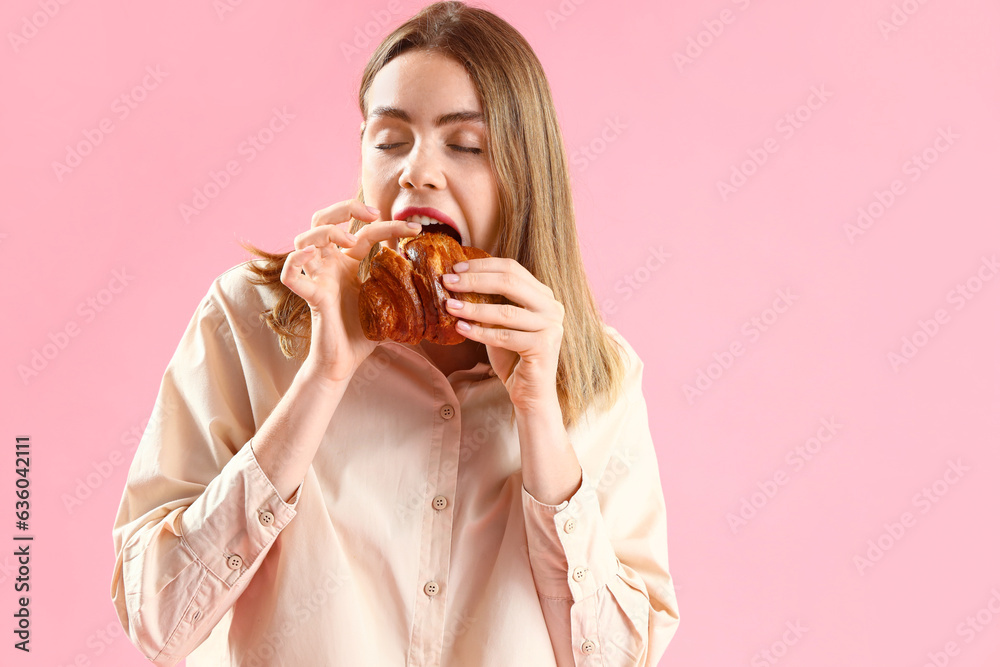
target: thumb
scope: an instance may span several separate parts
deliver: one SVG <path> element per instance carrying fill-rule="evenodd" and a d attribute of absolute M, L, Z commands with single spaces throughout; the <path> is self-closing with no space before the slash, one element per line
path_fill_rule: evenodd
<path fill-rule="evenodd" d="M 280 281 L 296 294 L 311 304 L 318 288 L 315 283 L 306 274 L 304 268 L 306 263 L 318 254 L 314 245 L 309 245 L 304 248 L 291 252 L 286 258 L 281 272 Z"/>

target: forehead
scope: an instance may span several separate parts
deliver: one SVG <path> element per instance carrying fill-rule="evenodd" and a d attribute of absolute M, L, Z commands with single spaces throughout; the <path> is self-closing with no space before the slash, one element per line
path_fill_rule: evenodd
<path fill-rule="evenodd" d="M 368 110 L 384 106 L 400 108 L 406 111 L 415 121 L 421 118 L 427 119 L 458 110 L 469 111 L 482 111 L 476 87 L 465 68 L 455 59 L 434 51 L 413 50 L 396 57 L 381 69 L 374 78 L 366 96 Z"/>

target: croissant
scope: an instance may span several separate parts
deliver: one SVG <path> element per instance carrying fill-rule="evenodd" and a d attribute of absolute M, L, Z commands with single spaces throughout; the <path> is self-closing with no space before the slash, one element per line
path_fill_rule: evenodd
<path fill-rule="evenodd" d="M 444 304 L 449 297 L 472 303 L 505 303 L 502 296 L 446 290 L 440 276 L 451 271 L 453 265 L 464 260 L 491 257 L 484 251 L 474 247 L 462 246 L 446 233 L 431 232 L 399 240 L 400 254 L 384 246 L 373 256 L 368 279 L 361 284 L 359 296 L 359 316 L 364 334 L 371 341 L 391 340 L 408 344 L 416 344 L 425 339 L 437 344 L 454 345 L 466 340 L 455 328 L 458 319 L 449 312 Z"/>

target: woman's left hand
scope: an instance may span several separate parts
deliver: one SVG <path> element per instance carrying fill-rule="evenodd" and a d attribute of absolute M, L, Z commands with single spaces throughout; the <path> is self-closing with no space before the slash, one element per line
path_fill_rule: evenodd
<path fill-rule="evenodd" d="M 557 409 L 556 374 L 563 333 L 564 307 L 554 296 L 550 288 L 536 279 L 528 270 L 515 260 L 501 257 L 470 259 L 454 265 L 453 272 L 442 277 L 445 288 L 452 291 L 503 295 L 513 304 L 478 304 L 449 299 L 447 303 L 448 312 L 459 319 L 457 330 L 467 338 L 484 343 L 493 369 L 504 384 L 516 409 L 526 412 Z"/>

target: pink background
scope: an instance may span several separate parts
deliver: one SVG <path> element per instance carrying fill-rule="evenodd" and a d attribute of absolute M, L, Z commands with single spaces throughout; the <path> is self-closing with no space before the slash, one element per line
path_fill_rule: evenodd
<path fill-rule="evenodd" d="M 534 45 L 550 78 L 571 160 L 579 227 L 592 286 L 609 321 L 632 343 L 646 363 L 644 384 L 668 508 L 671 563 L 683 622 L 661 665 L 858 665 L 1000 665 L 1000 578 L 997 527 L 1000 408 L 1000 283 L 991 267 L 1000 253 L 997 155 L 1000 150 L 1000 6 L 994 0 L 801 2 L 750 0 L 615 2 L 492 2 Z M 353 196 L 358 168 L 356 89 L 362 65 L 377 40 L 422 5 L 416 2 L 318 3 L 237 2 L 221 16 L 210 2 L 135 3 L 13 0 L 3 3 L 2 203 L 0 249 L 9 298 L 2 345 L 4 458 L 0 542 L 13 545 L 14 436 L 32 436 L 32 654 L 12 650 L 13 546 L 0 547 L 0 663 L 37 665 L 147 665 L 122 634 L 110 600 L 111 528 L 136 440 L 148 418 L 164 370 L 195 307 L 216 275 L 245 259 L 237 240 L 285 251 L 319 208 Z M 241 171 L 189 222 L 179 212 L 232 159 Z M 294 115 L 250 161 L 241 143 L 268 126 L 276 108 Z M 101 134 L 101 141 L 70 173 L 56 174 L 68 148 Z M 18 371 L 46 347 L 52 358 L 26 381 Z M 877 216 L 849 236 L 860 206 Z M 367 29 L 375 37 L 352 53 L 343 49 Z M 724 198 L 718 187 L 735 172 L 744 176 Z M 90 493 L 69 509 L 65 501 L 80 490 Z"/>

